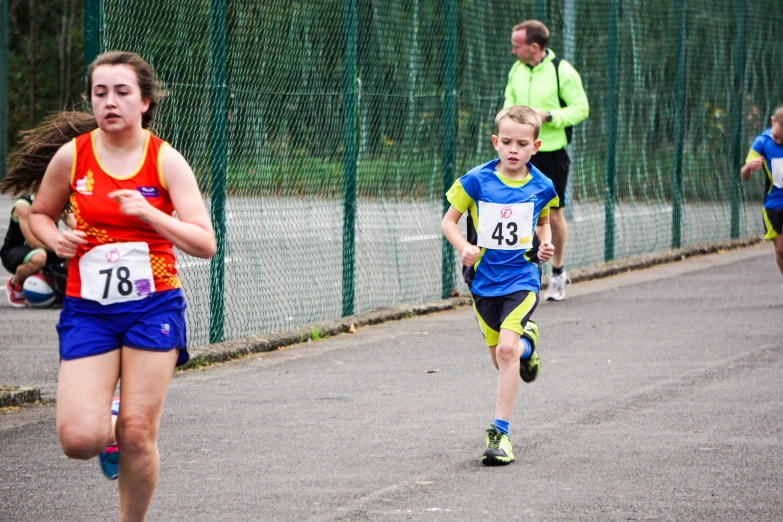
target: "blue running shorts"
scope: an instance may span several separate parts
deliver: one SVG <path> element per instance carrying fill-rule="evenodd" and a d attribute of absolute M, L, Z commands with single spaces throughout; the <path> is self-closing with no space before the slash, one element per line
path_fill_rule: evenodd
<path fill-rule="evenodd" d="M 188 361 L 185 313 L 186 305 L 181 288 L 155 293 L 141 300 L 103 305 L 97 302 L 79 298 L 65 297 L 57 329 L 59 338 L 61 360 L 71 360 L 106 353 L 124 346 L 143 350 L 167 352 L 173 349 L 179 349 L 177 367 Z"/>

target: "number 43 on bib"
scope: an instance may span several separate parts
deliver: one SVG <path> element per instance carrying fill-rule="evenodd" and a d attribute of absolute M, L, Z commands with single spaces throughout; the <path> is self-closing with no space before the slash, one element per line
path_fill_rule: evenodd
<path fill-rule="evenodd" d="M 478 246 L 488 249 L 505 250 L 526 250 L 532 248 L 534 204 L 530 202 L 526 203 L 502 204 L 479 201 L 479 221 L 477 239 Z"/>

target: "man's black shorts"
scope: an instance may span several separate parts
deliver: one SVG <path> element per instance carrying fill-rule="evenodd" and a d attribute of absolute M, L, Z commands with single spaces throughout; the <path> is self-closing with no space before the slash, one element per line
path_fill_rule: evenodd
<path fill-rule="evenodd" d="M 570 159 L 565 148 L 556 151 L 546 152 L 539 151 L 531 157 L 531 163 L 541 172 L 551 179 L 560 201 L 560 207 L 566 206 L 566 189 L 570 168 Z"/>

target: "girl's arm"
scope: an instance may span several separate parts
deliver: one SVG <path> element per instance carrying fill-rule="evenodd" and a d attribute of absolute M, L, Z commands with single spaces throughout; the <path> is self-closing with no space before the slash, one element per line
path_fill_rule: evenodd
<path fill-rule="evenodd" d="M 192 170 L 182 155 L 171 147 L 166 147 L 161 156 L 162 176 L 177 214 L 175 218 L 151 206 L 139 192 L 134 190 L 117 190 L 108 195 L 116 200 L 125 214 L 138 217 L 149 224 L 161 235 L 172 242 L 177 248 L 190 255 L 210 259 L 216 250 L 216 241 L 213 228 Z"/>
<path fill-rule="evenodd" d="M 56 222 L 69 199 L 71 191 L 71 173 L 73 166 L 75 150 L 72 142 L 68 142 L 57 151 L 49 163 L 30 210 L 28 222 L 30 230 L 33 235 L 62 258 L 70 258 L 74 256 L 78 245 L 87 243 L 84 232 L 80 231 L 59 231 Z"/>

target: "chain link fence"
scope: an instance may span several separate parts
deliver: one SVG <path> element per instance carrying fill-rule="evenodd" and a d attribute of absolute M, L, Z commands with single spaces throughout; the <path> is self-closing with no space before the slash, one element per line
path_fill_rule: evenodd
<path fill-rule="evenodd" d="M 88 43 L 96 51 L 118 49 L 138 52 L 154 66 L 170 95 L 162 104 L 156 131 L 189 159 L 211 211 L 221 246 L 212 262 L 178 256 L 187 297 L 191 345 L 271 332 L 378 308 L 441 298 L 455 288 L 464 292 L 456 256 L 440 236 L 445 191 L 455 178 L 495 155 L 490 141 L 511 64 L 510 32 L 514 24 L 532 17 L 546 22 L 552 34 L 550 47 L 579 70 L 591 105 L 590 119 L 575 128 L 568 207 L 569 237 L 566 264 L 572 268 L 699 243 L 760 234 L 763 182 L 759 178 L 741 186 L 737 171 L 754 136 L 766 128 L 772 108 L 782 99 L 783 48 L 778 44 L 783 11 L 739 0 L 559 0 L 407 0 L 211 1 L 85 0 Z"/>

